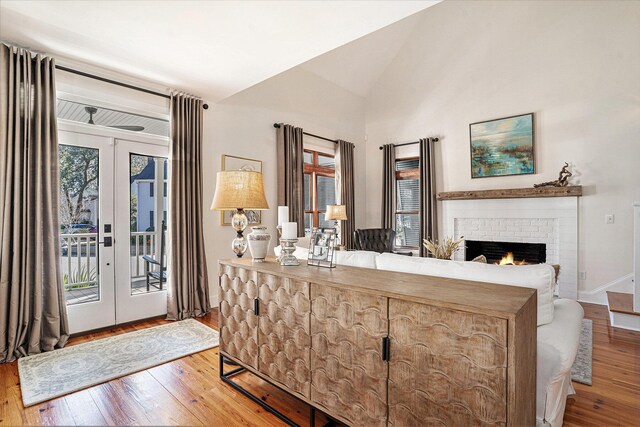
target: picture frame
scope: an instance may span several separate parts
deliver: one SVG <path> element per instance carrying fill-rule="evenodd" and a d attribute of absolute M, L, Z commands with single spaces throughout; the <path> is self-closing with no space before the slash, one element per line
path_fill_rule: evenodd
<path fill-rule="evenodd" d="M 310 242 L 308 259 L 307 264 L 309 265 L 330 268 L 336 267 L 335 253 L 336 237 L 336 228 L 314 228 L 312 234 Z"/>
<path fill-rule="evenodd" d="M 470 145 L 471 179 L 504 176 L 535 174 L 535 128 L 534 113 L 523 114 L 478 122 L 469 125 Z"/>
<path fill-rule="evenodd" d="M 222 171 L 243 170 L 262 172 L 262 161 L 248 158 L 224 154 L 222 157 Z M 259 210 L 244 210 L 245 214 L 249 222 L 249 226 L 261 225 L 262 212 Z M 223 226 L 230 226 L 233 215 L 236 212 L 233 210 L 220 211 L 220 224 Z"/>

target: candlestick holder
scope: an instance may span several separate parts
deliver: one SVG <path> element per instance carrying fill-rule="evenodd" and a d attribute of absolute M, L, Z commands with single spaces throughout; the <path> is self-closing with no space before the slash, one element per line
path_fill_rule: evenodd
<path fill-rule="evenodd" d="M 282 234 L 282 225 L 277 225 L 276 229 L 277 231 L 277 241 L 280 241 Z M 282 250 L 276 260 L 279 264 L 281 262 L 282 256 Z"/>
<path fill-rule="evenodd" d="M 279 262 L 282 266 L 298 266 L 299 262 L 297 258 L 293 255 L 296 249 L 295 244 L 299 239 L 280 239 L 281 249 L 281 254 Z"/>

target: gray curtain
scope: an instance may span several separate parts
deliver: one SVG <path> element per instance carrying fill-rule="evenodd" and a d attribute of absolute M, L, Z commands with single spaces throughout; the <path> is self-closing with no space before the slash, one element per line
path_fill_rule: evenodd
<path fill-rule="evenodd" d="M 276 132 L 277 136 L 277 160 L 278 206 L 289 206 L 289 221 L 293 222 L 297 222 L 299 237 L 304 236 L 304 181 L 303 156 L 304 152 L 303 147 L 303 129 L 286 124 L 281 123 Z"/>
<path fill-rule="evenodd" d="M 346 208 L 347 220 L 341 221 L 341 244 L 348 249 L 353 249 L 353 233 L 355 229 L 354 170 L 354 144 L 339 139 L 336 149 L 336 162 L 338 169 L 338 181 L 337 204 L 345 205 Z"/>
<path fill-rule="evenodd" d="M 383 191 L 382 202 L 382 220 L 381 227 L 387 229 L 395 229 L 395 203 L 396 195 L 395 172 L 395 146 L 392 144 L 387 144 L 383 146 L 383 178 L 382 187 Z"/>
<path fill-rule="evenodd" d="M 427 252 L 423 244 L 424 239 L 438 239 L 437 220 L 436 189 L 436 183 L 434 145 L 435 141 L 431 138 L 420 139 L 419 146 L 419 161 L 420 183 L 420 247 L 419 252 L 420 256 L 426 256 Z"/>
<path fill-rule="evenodd" d="M 204 315 L 210 311 L 209 290 L 203 232 L 203 212 L 202 147 L 203 101 L 184 94 L 173 94 L 171 98 L 171 172 L 170 219 L 171 263 L 169 269 L 168 319 L 177 320 Z"/>
<path fill-rule="evenodd" d="M 8 362 L 20 357 L 60 348 L 67 343 L 69 332 L 62 278 L 59 263 L 60 253 L 58 195 L 58 154 L 56 108 L 55 69 L 54 59 L 38 55 L 32 58 L 31 52 L 0 44 L 0 175 L 0 363 Z"/>

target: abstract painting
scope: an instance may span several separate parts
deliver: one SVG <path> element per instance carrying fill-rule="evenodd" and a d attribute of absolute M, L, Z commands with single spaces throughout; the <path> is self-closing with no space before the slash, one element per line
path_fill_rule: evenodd
<path fill-rule="evenodd" d="M 471 164 L 471 178 L 477 178 L 529 174 L 534 174 L 534 130 L 533 113 L 521 115 L 470 124 Z"/>

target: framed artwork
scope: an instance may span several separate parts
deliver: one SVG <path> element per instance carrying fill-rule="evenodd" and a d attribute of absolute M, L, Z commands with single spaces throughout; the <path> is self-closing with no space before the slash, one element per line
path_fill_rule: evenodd
<path fill-rule="evenodd" d="M 336 234 L 336 228 L 314 228 L 311 237 L 307 264 L 316 266 L 332 268 L 336 266 L 335 256 Z"/>
<path fill-rule="evenodd" d="M 477 178 L 531 174 L 535 173 L 534 150 L 534 118 L 533 113 L 526 114 L 470 124 L 471 178 Z"/>
<path fill-rule="evenodd" d="M 230 155 L 222 155 L 222 171 L 243 170 L 262 172 L 262 161 Z M 249 226 L 253 226 L 261 224 L 261 211 L 255 210 L 245 210 L 245 214 L 248 218 Z M 220 211 L 221 219 L 221 225 L 226 226 L 230 226 L 232 217 L 235 211 L 229 210 L 229 211 Z"/>

